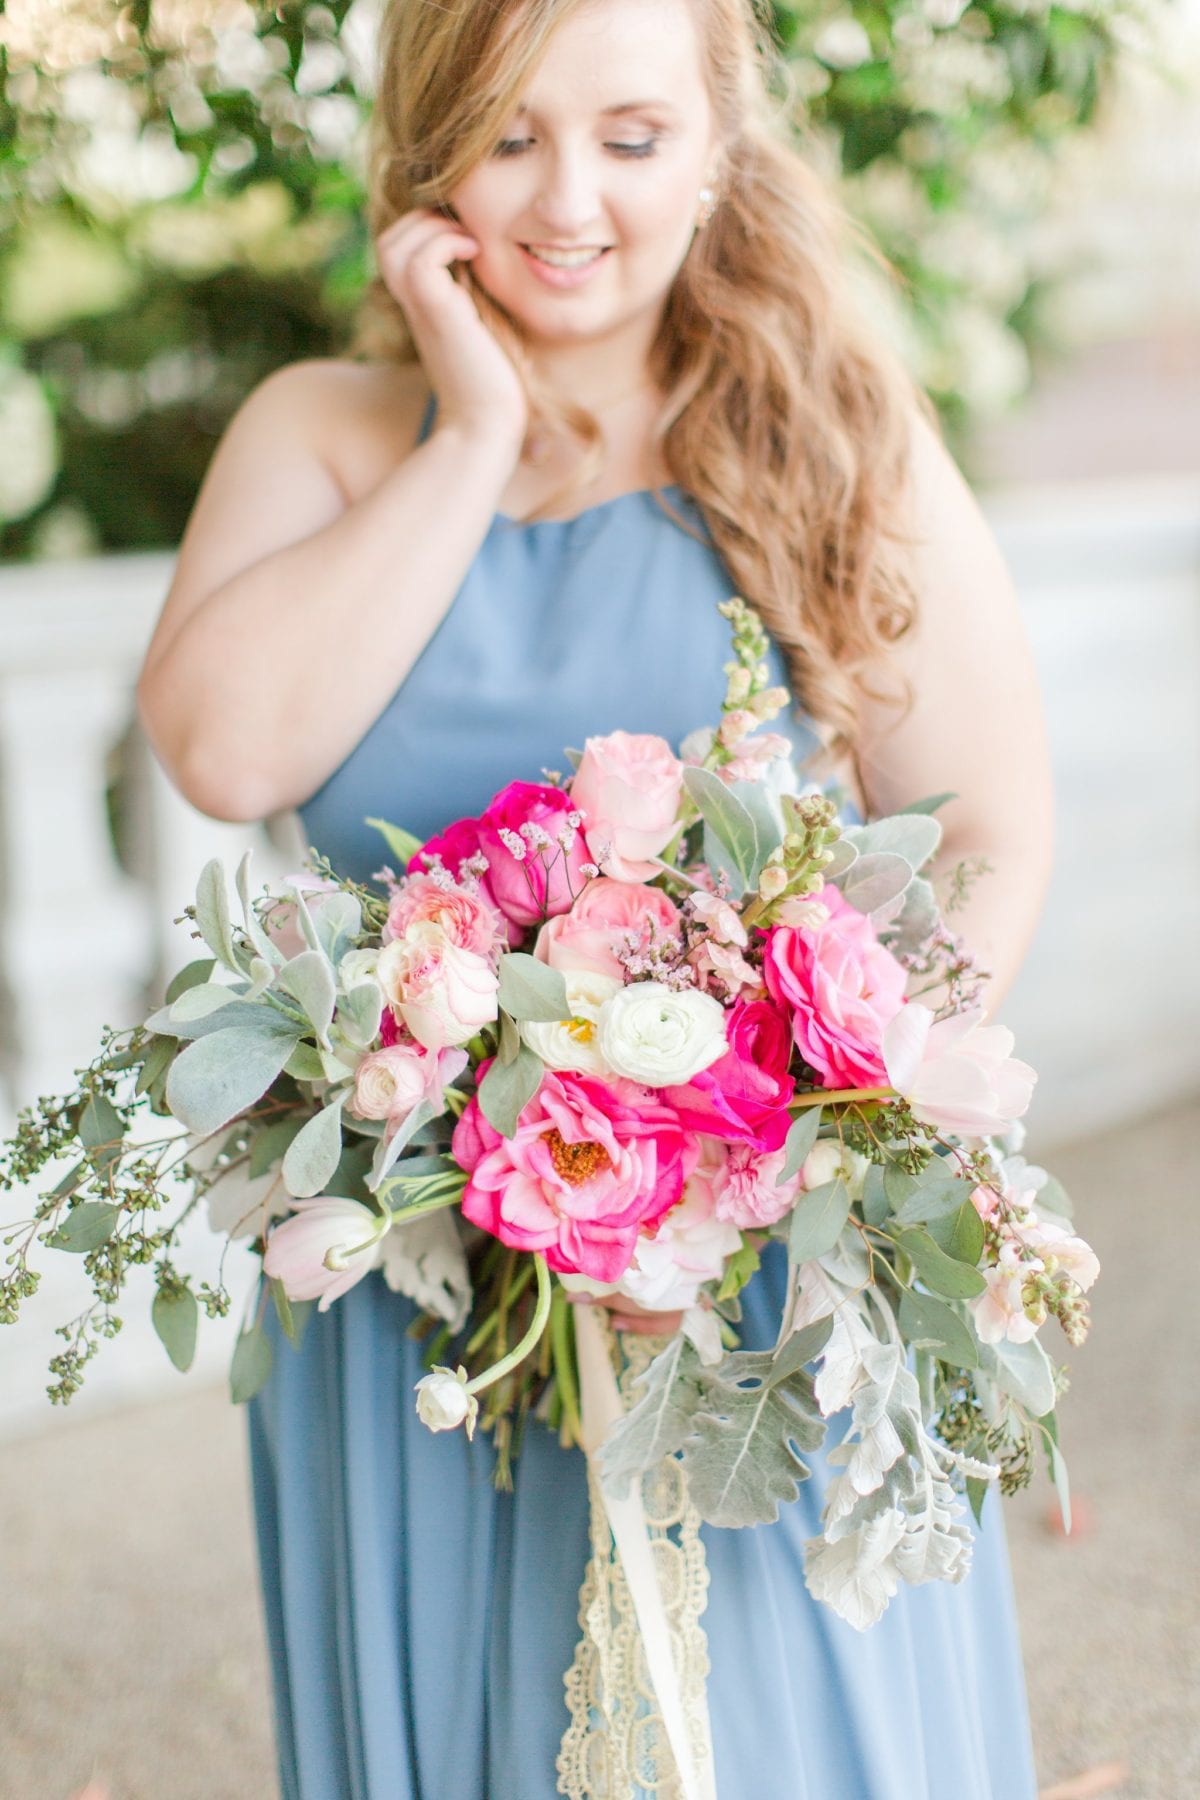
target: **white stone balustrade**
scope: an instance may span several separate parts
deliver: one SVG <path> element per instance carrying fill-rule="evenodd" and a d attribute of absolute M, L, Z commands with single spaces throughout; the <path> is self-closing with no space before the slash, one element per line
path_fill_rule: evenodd
<path fill-rule="evenodd" d="M 1045 699 L 1057 785 L 1057 857 L 1050 893 L 1029 957 L 1001 1013 L 1040 1077 L 1029 1119 L 1031 1147 L 1038 1150 L 1194 1091 L 1200 1078 L 1200 965 L 1195 902 L 1200 834 L 1200 479 L 1154 478 L 997 492 L 984 501 L 1019 588 Z M 185 931 L 173 925 L 206 858 L 220 854 L 231 868 L 247 844 L 257 844 L 256 869 L 267 880 L 297 866 L 300 834 L 281 852 L 258 829 L 220 825 L 195 813 L 171 789 L 136 735 L 121 758 L 122 867 L 107 828 L 105 793 L 115 750 L 131 729 L 135 675 L 170 573 L 167 556 L 121 556 L 84 563 L 0 568 L 0 1131 L 8 1128 L 15 1106 L 63 1085 L 93 1051 L 102 1023 L 128 1024 L 156 1000 L 163 980 L 193 949 Z M 26 1324 L 0 1336 L 0 1433 L 48 1423 L 42 1367 L 56 1345 L 50 1329 L 82 1304 L 80 1271 L 66 1258 L 53 1259 Z M 73 1410 L 143 1394 L 177 1379 L 148 1327 L 148 1293 L 125 1308 L 126 1331 L 100 1355 Z M 216 1370 L 228 1355 L 229 1333 L 202 1321 L 203 1366 Z M 15 1216 L 11 1199 L 1 1199 L 0 1219 Z"/>

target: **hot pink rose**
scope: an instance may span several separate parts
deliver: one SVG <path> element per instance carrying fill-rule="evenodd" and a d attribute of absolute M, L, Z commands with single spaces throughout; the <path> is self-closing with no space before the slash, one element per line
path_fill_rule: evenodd
<path fill-rule="evenodd" d="M 730 1141 L 742 1141 L 763 1152 L 781 1146 L 791 1122 L 787 1109 L 796 1085 L 788 1070 L 791 1048 L 786 1020 L 766 1001 L 737 1001 L 726 1013 L 727 1051 L 685 1085 L 662 1088 L 661 1094 L 688 1128 Z"/>
<path fill-rule="evenodd" d="M 439 927 L 451 942 L 487 958 L 506 938 L 500 914 L 481 895 L 455 883 L 440 885 L 431 875 L 418 875 L 407 877 L 393 892 L 383 936 L 385 941 L 403 937 L 412 924 L 429 922 Z"/>
<path fill-rule="evenodd" d="M 589 862 L 590 852 L 583 832 L 567 823 L 575 804 L 564 791 L 553 786 L 514 781 L 494 797 L 479 820 L 481 847 L 488 858 L 491 893 L 503 915 L 524 928 L 567 910 L 586 882 L 582 867 Z"/>
<path fill-rule="evenodd" d="M 546 1071 L 536 1094 L 523 1109 L 513 1138 L 501 1137 L 472 1098 L 454 1129 L 451 1153 L 470 1176 L 461 1202 L 464 1216 L 505 1243 L 526 1251 L 541 1250 L 554 1270 L 616 1283 L 632 1260 L 641 1230 L 651 1229 L 678 1200 L 699 1153 L 695 1138 L 682 1129 L 676 1114 L 644 1086 L 621 1079 L 605 1082 L 571 1071 Z"/>
<path fill-rule="evenodd" d="M 793 1040 L 806 1062 L 817 1071 L 823 1086 L 834 1088 L 881 1085 L 889 1081 L 882 1054 L 883 1030 L 904 1004 L 905 971 L 876 937 L 869 918 L 846 901 L 834 884 L 825 884 L 820 903 L 829 910 L 828 920 L 814 927 L 775 927 L 768 933 L 763 972 L 770 995 L 791 1016 Z"/>
<path fill-rule="evenodd" d="M 572 802 L 582 811 L 589 838 L 596 850 L 606 843 L 609 851 L 600 864 L 603 873 L 623 881 L 644 882 L 659 872 L 651 858 L 659 855 L 674 833 L 682 789 L 683 766 L 663 738 L 650 734 L 632 734 L 619 730 L 602 737 L 589 737 L 570 789 Z"/>
<path fill-rule="evenodd" d="M 564 971 L 585 970 L 623 979 L 624 970 L 614 951 L 626 931 L 639 933 L 643 944 L 649 940 L 651 920 L 659 937 L 679 934 L 680 911 L 663 890 L 601 876 L 590 881 L 570 911 L 548 920 L 539 933 L 533 954 L 548 965 Z"/>
<path fill-rule="evenodd" d="M 495 1021 L 498 1014 L 498 977 L 489 960 L 452 943 L 445 933 L 432 924 L 426 923 L 412 927 L 407 937 L 385 944 L 378 957 L 377 978 L 387 999 L 413 1035 L 426 1048 L 434 1051 L 469 1040 L 484 1025 Z"/>

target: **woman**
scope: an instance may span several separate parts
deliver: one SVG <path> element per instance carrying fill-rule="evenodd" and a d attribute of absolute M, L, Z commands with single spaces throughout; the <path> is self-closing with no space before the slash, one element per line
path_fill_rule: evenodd
<path fill-rule="evenodd" d="M 156 751 L 187 798 L 216 817 L 249 820 L 298 805 L 308 838 L 345 870 L 366 877 L 382 858 L 366 816 L 385 814 L 422 836 L 481 807 L 501 781 L 561 764 L 563 747 L 619 726 L 679 738 L 719 708 L 726 643 L 715 601 L 742 592 L 771 627 L 775 669 L 805 704 L 790 731 L 841 784 L 860 818 L 951 788 L 941 869 L 976 854 L 992 866 L 956 919 L 991 974 L 991 1009 L 1012 981 L 1035 923 L 1050 863 L 1050 789 L 1036 686 L 1014 594 L 992 539 L 918 397 L 853 313 L 845 233 L 825 188 L 771 123 L 751 0 L 395 0 L 385 19 L 372 187 L 380 274 L 364 329 L 373 357 L 284 368 L 253 393 L 227 432 L 197 503 L 138 693 Z M 587 1537 L 584 1464 L 540 1429 L 527 1436 L 512 1496 L 492 1490 L 488 1440 L 426 1434 L 412 1411 L 419 1349 L 405 1334 L 413 1308 L 372 1278 L 311 1324 L 300 1354 L 283 1347 L 251 1417 L 255 1499 L 286 1800 L 551 1800 Z M 1000 1501 L 988 1498 L 968 1579 L 907 1589 L 862 1637 L 811 1599 L 803 1583 L 802 1542 L 816 1531 L 826 1470 L 822 1458 L 776 1526 L 708 1533 L 710 1701 L 721 1800 L 1028 1800 L 1035 1783 Z M 773 1343 L 782 1306 L 782 1258 L 769 1257 L 745 1294 L 744 1343 Z M 625 1306 L 616 1323 L 646 1332 L 674 1323 Z"/>

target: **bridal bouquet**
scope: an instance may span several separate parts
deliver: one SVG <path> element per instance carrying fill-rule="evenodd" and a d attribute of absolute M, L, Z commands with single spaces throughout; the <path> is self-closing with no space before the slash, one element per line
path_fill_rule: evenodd
<path fill-rule="evenodd" d="M 900 1581 L 962 1580 L 971 1558 L 963 1495 L 978 1519 L 986 1485 L 1022 1486 L 1039 1442 L 1069 1512 L 1054 1408 L 1065 1381 L 1038 1334 L 1052 1316 L 1072 1346 L 1083 1342 L 1097 1258 L 1073 1230 L 1063 1187 L 1018 1153 L 1034 1075 L 978 1004 L 981 975 L 942 915 L 925 870 L 940 843 L 939 796 L 865 825 L 839 820 L 835 799 L 795 775 L 786 738 L 764 729 L 788 699 L 768 685 L 759 619 L 735 599 L 723 716 L 679 746 L 619 730 L 587 741 L 568 776 L 516 782 L 426 844 L 379 820 L 391 862 L 369 887 L 344 880 L 319 857 L 281 893 L 254 893 L 243 861 L 235 919 L 220 864 L 208 864 L 188 915 L 207 953 L 180 972 L 144 1027 L 107 1038 L 73 1094 L 26 1111 L 0 1159 L 0 1181 L 25 1188 L 59 1158 L 73 1163 L 9 1235 L 0 1317 L 10 1321 L 38 1280 L 29 1258 L 37 1243 L 81 1258 L 95 1294 L 52 1363 L 52 1398 L 68 1400 L 100 1342 L 120 1328 L 115 1308 L 131 1266 L 154 1268 L 153 1324 L 175 1365 L 191 1362 L 199 1314 L 224 1315 L 232 1301 L 222 1279 L 199 1283 L 177 1264 L 180 1224 L 202 1204 L 219 1234 L 251 1245 L 262 1272 L 233 1356 L 233 1397 L 247 1400 L 268 1377 L 273 1353 L 262 1310 L 273 1305 L 289 1339 L 372 1272 L 417 1302 L 427 1368 L 414 1403 L 431 1430 L 490 1428 L 502 1482 L 532 1417 L 587 1445 L 612 1507 L 666 1459 L 683 1472 L 689 1504 L 712 1525 L 743 1526 L 775 1518 L 838 1417 L 822 1533 L 808 1544 L 810 1590 L 861 1629 L 878 1618 Z M 653 1340 L 601 1444 L 582 1415 L 580 1337 L 602 1317 L 581 1294 L 682 1315 L 678 1334 Z M 739 1296 L 772 1238 L 787 1244 L 789 1292 L 777 1344 L 767 1351 L 738 1348 Z M 960 864 L 947 913 L 970 873 Z"/>

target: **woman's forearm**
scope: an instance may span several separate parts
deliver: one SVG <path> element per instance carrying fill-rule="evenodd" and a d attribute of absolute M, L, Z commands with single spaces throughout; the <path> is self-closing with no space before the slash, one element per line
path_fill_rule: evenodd
<path fill-rule="evenodd" d="M 171 634 L 152 645 L 137 691 L 141 716 L 156 751 L 178 786 L 200 809 L 228 818 L 257 818 L 303 801 L 337 767 L 388 703 L 447 611 L 492 520 L 516 455 L 511 442 L 447 429 L 436 431 L 375 488 L 329 523 L 251 564 L 208 594 Z"/>

